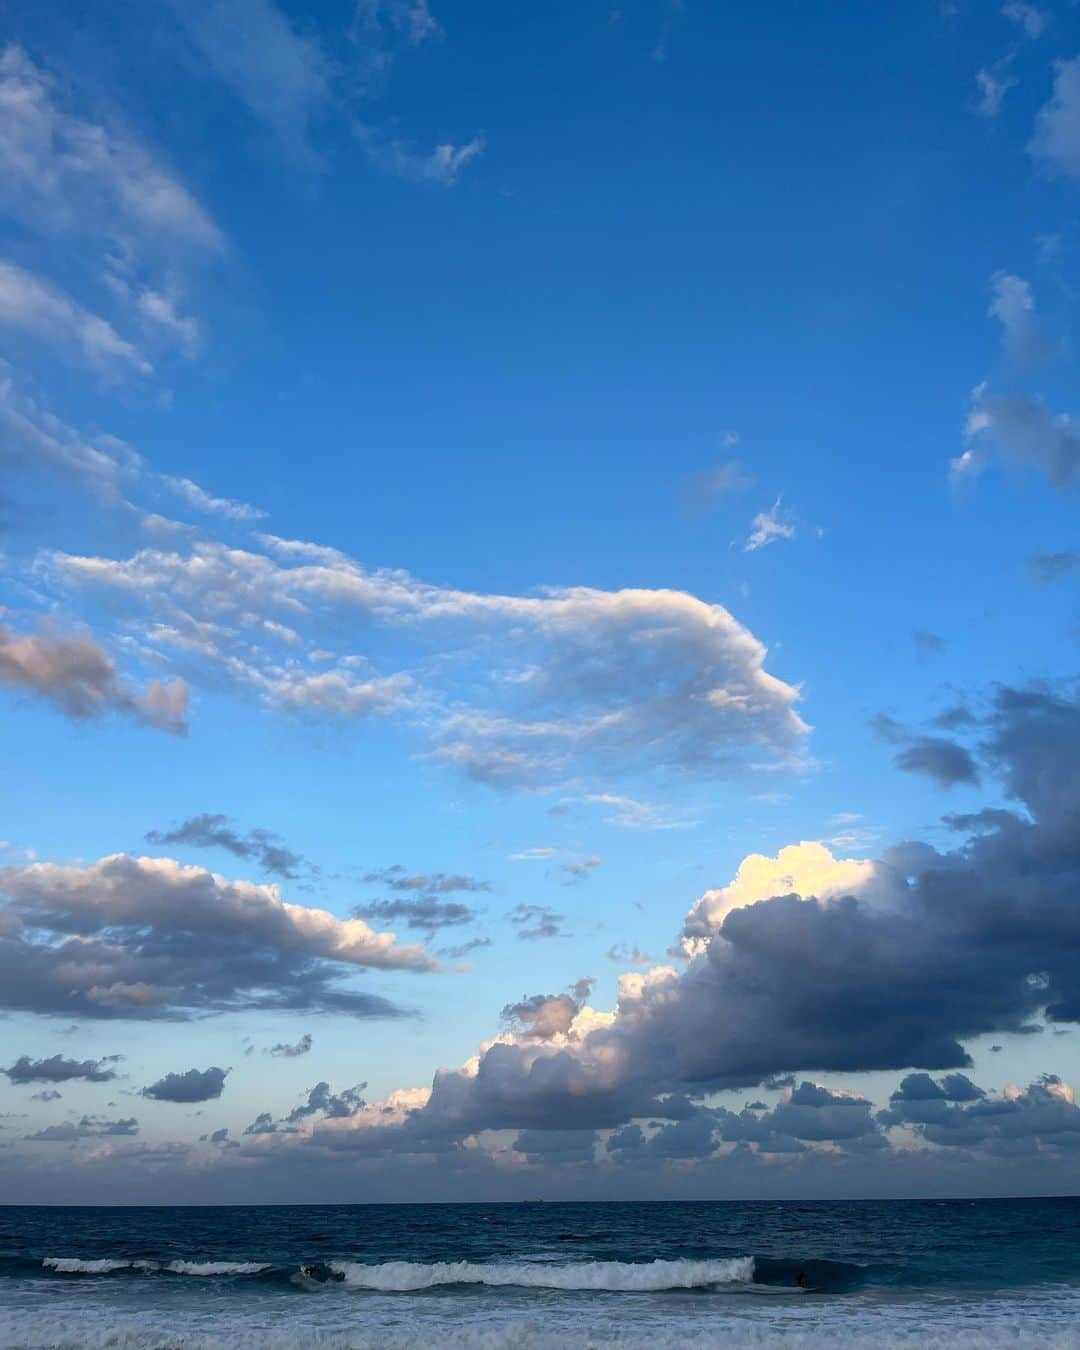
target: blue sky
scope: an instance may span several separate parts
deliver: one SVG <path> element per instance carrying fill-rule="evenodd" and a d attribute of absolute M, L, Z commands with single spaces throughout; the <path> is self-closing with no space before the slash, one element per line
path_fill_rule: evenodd
<path fill-rule="evenodd" d="M 874 1149 L 889 1148 L 894 1189 L 1003 1188 L 998 1137 L 960 1149 L 902 1111 L 846 1136 L 787 1132 L 803 1079 L 885 1106 L 904 1072 L 969 1072 L 983 1096 L 948 1100 L 1076 1111 L 1067 1085 L 1080 1075 L 1061 953 L 1074 950 L 1049 897 L 1074 896 L 1067 763 L 1076 730 L 1076 208 L 1080 161 L 1080 25 L 1072 4 L 740 5 L 653 0 L 521 8 L 408 0 L 214 0 L 42 7 L 10 0 L 0 7 L 0 667 L 6 1076 L 0 1154 L 26 1200 L 139 1193 L 241 1195 L 250 1176 L 284 1199 L 283 1156 L 316 1199 L 390 1167 L 383 1194 L 477 1195 L 512 1187 L 674 1193 L 693 1163 L 715 1190 L 856 1191 Z M 780 975 L 785 895 L 828 926 L 850 901 L 868 927 L 851 953 L 933 936 L 926 967 L 983 970 L 980 995 L 934 1015 L 910 993 L 863 1037 L 866 998 L 805 938 L 812 1008 L 754 1001 Z M 1077 1125 L 1024 1133 L 1029 1185 L 1050 1186 Z M 499 1076 L 559 1071 L 597 1108 L 580 1116 L 554 1089 L 525 1107 Z M 697 1159 L 657 1165 L 681 1119 L 709 1135 Z M 591 1161 L 557 1165 L 558 1130 L 590 1130 Z M 317 1082 L 364 1094 L 288 1118 Z M 781 1118 L 751 1130 L 725 1117 L 754 1096 Z M 656 1012 L 633 981 L 645 976 L 694 1017 Z M 611 1145 L 612 1132 L 647 1122 L 649 1157 Z M 1008 963 L 1002 905 L 1033 946 Z M 192 1070 L 192 1098 L 145 1091 Z M 549 1136 L 550 1151 L 514 1149 L 515 1129 Z M 874 997 L 906 977 L 869 965 Z M 1048 873 L 1030 898 L 1021 853 Z M 772 868 L 742 861 L 806 843 Z M 795 1050 L 807 1016 L 822 1038 Z"/>

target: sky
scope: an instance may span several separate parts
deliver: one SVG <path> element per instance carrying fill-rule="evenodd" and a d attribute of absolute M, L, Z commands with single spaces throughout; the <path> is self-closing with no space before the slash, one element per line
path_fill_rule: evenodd
<path fill-rule="evenodd" d="M 556 0 L 537 9 L 485 0 L 0 1 L 0 1200 L 40 1203 L 1019 1194 L 1080 1191 L 1080 784 L 1077 315 L 1080 311 L 1080 11 L 1071 0 L 764 6 L 691 0 Z"/>

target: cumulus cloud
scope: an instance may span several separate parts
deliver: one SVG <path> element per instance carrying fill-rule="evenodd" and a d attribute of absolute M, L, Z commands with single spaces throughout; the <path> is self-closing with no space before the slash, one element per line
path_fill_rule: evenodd
<path fill-rule="evenodd" d="M 170 1072 L 142 1090 L 142 1096 L 154 1100 L 177 1103 L 195 1103 L 221 1098 L 228 1070 L 213 1066 L 204 1070 L 192 1069 L 182 1072 Z"/>
<path fill-rule="evenodd" d="M 306 1033 L 295 1043 L 278 1043 L 269 1048 L 268 1054 L 281 1058 L 295 1058 L 304 1056 L 311 1051 L 313 1044 L 313 1038 L 310 1033 Z"/>
<path fill-rule="evenodd" d="M 399 1016 L 402 1011 L 383 997 L 356 990 L 341 982 L 350 969 L 429 971 L 436 963 L 422 945 L 399 943 L 390 932 L 376 932 L 359 919 L 340 920 L 326 911 L 283 902 L 277 886 L 231 880 L 197 867 L 185 867 L 170 858 L 141 858 L 118 853 L 90 865 L 40 863 L 0 869 L 0 892 L 7 904 L 0 908 L 0 1005 L 13 1009 L 100 1018 L 149 1018 L 253 1007 L 333 1010 L 360 1017 Z"/>
<path fill-rule="evenodd" d="M 67 635 L 45 628 L 35 634 L 22 634 L 0 623 L 0 684 L 30 692 L 52 703 L 63 714 L 75 720 L 95 719 L 113 711 L 135 717 L 160 729 L 179 734 L 187 732 L 188 687 L 179 678 L 167 683 L 152 679 L 141 694 L 118 675 L 114 660 L 94 638 L 88 635 Z"/>
<path fill-rule="evenodd" d="M 1080 55 L 1070 60 L 1056 62 L 1052 97 L 1037 115 L 1035 132 L 1028 148 L 1031 154 L 1052 169 L 1069 177 L 1080 177 Z"/>
<path fill-rule="evenodd" d="M 926 1075 L 913 1075 L 903 1081 L 878 1119 L 885 1125 L 908 1125 L 918 1137 L 938 1147 L 975 1149 L 1012 1157 L 1047 1146 L 1068 1151 L 1080 1149 L 1080 1113 L 1072 1089 L 1056 1075 L 1046 1074 L 1025 1089 L 1010 1087 L 1001 1094 L 988 1094 L 960 1074 L 936 1083 Z"/>
<path fill-rule="evenodd" d="M 2 1071 L 14 1085 L 41 1082 L 59 1083 L 82 1079 L 89 1082 L 99 1083 L 113 1080 L 118 1076 L 116 1070 L 110 1067 L 121 1059 L 119 1055 L 107 1056 L 97 1060 L 76 1061 L 58 1054 L 36 1061 L 24 1054 L 8 1068 Z"/>
<path fill-rule="evenodd" d="M 970 836 L 950 853 L 916 842 L 897 847 L 875 862 L 831 859 L 817 848 L 753 862 L 732 884 L 691 911 L 689 963 L 622 975 L 616 1008 L 600 1013 L 575 998 L 576 1012 L 556 994 L 525 1001 L 507 1010 L 513 1026 L 457 1071 L 441 1070 L 395 1122 L 372 1107 L 341 1127 L 319 1126 L 313 1141 L 328 1148 L 381 1152 L 435 1152 L 482 1130 L 613 1129 L 639 1121 L 685 1121 L 715 1091 L 760 1083 L 776 1088 L 793 1072 L 849 1072 L 909 1068 L 941 1073 L 945 1102 L 982 1120 L 983 1098 L 961 1071 L 970 1063 L 964 1042 L 992 1032 L 1024 1032 L 1040 1014 L 1053 1022 L 1080 1021 L 1080 931 L 1071 899 L 1075 886 L 1075 832 L 1080 796 L 1073 767 L 1080 749 L 1080 705 L 1049 690 L 1002 688 L 984 724 L 983 754 L 1021 810 L 995 810 L 952 825 Z M 809 1084 L 792 1089 L 767 1120 L 715 1118 L 716 1131 L 748 1140 L 752 1133 L 781 1150 L 845 1136 L 859 1150 L 881 1147 L 880 1131 L 866 1099 Z M 1033 1093 L 1039 1104 L 1060 1091 L 1051 1083 Z M 921 1081 L 908 1081 L 900 1097 L 915 1099 Z"/>
<path fill-rule="evenodd" d="M 144 644 L 167 659 L 183 659 L 188 677 L 235 683 L 255 692 L 271 707 L 322 716 L 417 715 L 433 739 L 432 756 L 493 787 L 534 787 L 563 782 L 574 773 L 644 771 L 727 774 L 752 766 L 799 763 L 808 729 L 796 711 L 800 691 L 765 671 L 766 648 L 724 608 L 676 591 L 574 588 L 530 596 L 469 593 L 429 586 L 401 572 L 369 572 L 332 549 L 262 536 L 265 553 L 226 547 L 205 539 L 193 540 L 186 552 L 146 548 L 125 561 L 54 554 L 47 565 L 57 583 L 107 593 L 137 629 Z M 303 664 L 323 652 L 322 625 L 365 616 L 374 646 L 403 655 L 438 635 L 455 660 L 453 685 L 425 689 L 407 668 L 379 674 L 366 651 L 341 655 L 332 668 L 313 672 Z M 281 661 L 277 634 L 267 639 L 268 620 L 307 630 L 286 664 Z"/>
<path fill-rule="evenodd" d="M 234 829 L 225 815 L 204 813 L 188 819 L 178 826 L 168 830 L 151 830 L 144 836 L 147 842 L 162 845 L 184 844 L 194 847 L 221 848 L 242 859 L 256 862 L 263 871 L 277 875 L 287 880 L 296 880 L 308 866 L 303 856 L 288 848 L 279 835 L 259 827 L 243 833 Z"/>

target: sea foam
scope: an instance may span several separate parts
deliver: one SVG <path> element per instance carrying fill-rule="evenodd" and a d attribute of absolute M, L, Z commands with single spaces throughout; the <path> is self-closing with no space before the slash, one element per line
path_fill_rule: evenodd
<path fill-rule="evenodd" d="M 456 1262 L 420 1263 L 399 1261 L 368 1265 L 348 1262 L 331 1262 L 330 1269 L 350 1287 L 387 1292 L 406 1292 L 446 1285 L 477 1285 L 555 1289 L 573 1291 L 647 1292 L 749 1283 L 753 1278 L 754 1262 L 752 1256 L 723 1260 L 657 1260 L 647 1263 L 593 1262 L 564 1265 L 499 1262 L 489 1263 Z"/>

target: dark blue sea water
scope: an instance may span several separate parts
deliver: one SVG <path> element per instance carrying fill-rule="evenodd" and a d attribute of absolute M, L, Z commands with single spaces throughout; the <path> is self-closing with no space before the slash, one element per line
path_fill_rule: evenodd
<path fill-rule="evenodd" d="M 1080 1199 L 794 1203 L 662 1203 L 80 1209 L 0 1207 L 0 1345 L 7 1347 L 185 1347 L 439 1347 L 733 1346 L 1080 1346 Z"/>

